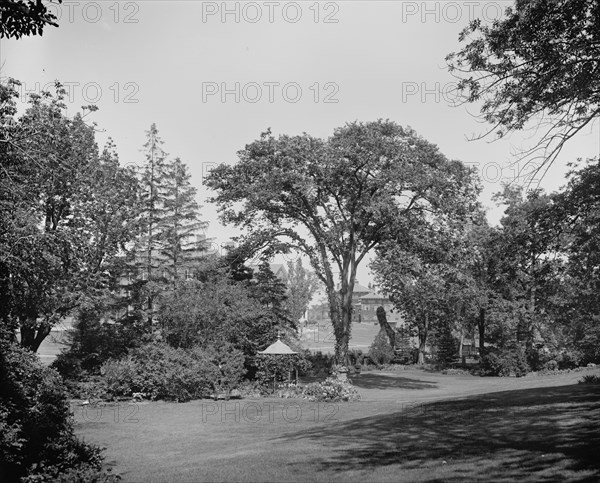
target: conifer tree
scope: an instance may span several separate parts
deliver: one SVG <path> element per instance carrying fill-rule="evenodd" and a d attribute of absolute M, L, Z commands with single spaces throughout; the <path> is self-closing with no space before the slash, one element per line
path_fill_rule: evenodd
<path fill-rule="evenodd" d="M 140 172 L 141 196 L 141 230 L 133 252 L 133 260 L 131 269 L 128 275 L 132 283 L 133 299 L 142 300 L 142 304 L 135 306 L 137 314 L 145 319 L 151 330 L 155 311 L 157 299 L 164 283 L 165 261 L 161 255 L 163 234 L 165 230 L 164 198 L 166 178 L 166 154 L 162 147 L 163 142 L 158 135 L 158 130 L 154 122 L 146 133 L 148 141 L 143 145 L 146 161 Z"/>
<path fill-rule="evenodd" d="M 187 167 L 178 157 L 175 160 L 167 164 L 165 172 L 166 176 L 163 202 L 164 228 L 162 235 L 162 254 L 167 265 L 166 270 L 174 285 L 179 281 L 186 278 L 186 273 L 206 248 L 204 238 L 199 234 L 207 227 L 207 223 L 200 220 L 199 211 L 200 207 L 196 201 L 197 190 L 190 184 L 191 176 Z"/>

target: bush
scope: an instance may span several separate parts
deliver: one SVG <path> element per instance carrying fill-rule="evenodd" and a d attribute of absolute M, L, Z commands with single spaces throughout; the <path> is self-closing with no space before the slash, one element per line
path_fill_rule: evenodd
<path fill-rule="evenodd" d="M 107 322 L 101 319 L 101 311 L 90 309 L 79 313 L 73 330 L 70 334 L 71 342 L 69 348 L 59 353 L 52 365 L 66 380 L 81 380 L 86 378 L 90 375 L 99 375 L 102 364 L 110 359 L 117 359 L 124 356 L 132 347 L 140 345 L 143 338 L 143 332 L 139 324 L 130 317 L 128 319 L 115 322 Z"/>
<path fill-rule="evenodd" d="M 242 398 L 248 397 L 252 398 L 256 398 L 261 397 L 262 388 L 258 382 L 253 380 L 243 380 L 238 386 L 238 390 Z"/>
<path fill-rule="evenodd" d="M 523 349 L 517 345 L 511 348 L 501 350 L 495 349 L 491 349 L 481 358 L 481 366 L 484 374 L 494 376 L 507 376 L 514 375 L 518 377 L 526 375 L 529 370 L 525 353 Z"/>
<path fill-rule="evenodd" d="M 305 398 L 313 401 L 324 402 L 355 401 L 360 399 L 360 396 L 357 391 L 349 382 L 340 380 L 336 378 L 328 378 L 323 382 L 319 382 L 311 383 L 305 386 L 302 393 Z"/>
<path fill-rule="evenodd" d="M 228 342 L 221 345 L 203 349 L 196 348 L 191 350 L 192 355 L 197 361 L 209 360 L 215 367 L 214 377 L 212 381 L 212 388 L 215 394 L 223 392 L 228 393 L 232 390 L 238 387 L 246 371 L 244 366 L 245 362 L 245 355 Z"/>
<path fill-rule="evenodd" d="M 0 458 L 2 462 L 0 469 L 0 479 L 10 481 L 22 480 L 27 482 L 48 481 L 79 481 L 72 475 L 85 474 L 88 481 L 115 481 L 120 478 L 102 471 L 102 457 L 100 448 L 83 443 L 75 437 L 70 407 L 61 377 L 55 370 L 45 367 L 34 353 L 6 341 L 0 341 L 0 385 L 2 392 L 0 399 Z"/>
<path fill-rule="evenodd" d="M 116 360 L 110 360 L 103 365 L 102 372 L 106 386 L 107 393 L 114 397 L 132 397 L 134 393 L 143 393 L 152 400 L 161 399 L 181 402 L 210 395 L 223 383 L 230 389 L 237 381 L 232 376 L 231 366 L 225 363 L 226 374 L 222 373 L 218 364 L 221 359 L 215 358 L 215 353 L 205 353 L 198 349 L 190 351 L 176 349 L 164 344 L 152 343 L 134 350 L 126 357 Z M 237 353 L 230 357 L 238 357 Z"/>
<path fill-rule="evenodd" d="M 303 389 L 295 384 L 293 383 L 285 383 L 283 384 L 279 384 L 276 389 L 276 396 L 282 398 L 296 398 L 303 397 Z"/>
<path fill-rule="evenodd" d="M 389 343 L 386 333 L 382 330 L 380 330 L 370 347 L 368 354 L 369 358 L 377 365 L 381 365 L 390 363 L 394 357 L 394 352 L 392 348 Z"/>
<path fill-rule="evenodd" d="M 309 353 L 306 357 L 310 364 L 310 374 L 314 376 L 326 375 L 330 375 L 334 362 L 334 355 L 324 354 L 320 351 L 315 352 L 317 353 L 311 354 Z"/>
<path fill-rule="evenodd" d="M 572 369 L 578 367 L 582 361 L 583 355 L 580 351 L 576 350 L 564 350 L 559 354 L 557 358 L 558 368 L 562 370 L 563 369 Z"/>
<path fill-rule="evenodd" d="M 584 375 L 582 379 L 577 382 L 580 384 L 600 384 L 600 376 L 596 375 Z"/>
<path fill-rule="evenodd" d="M 311 367 L 311 363 L 303 353 L 289 355 L 271 355 L 267 354 L 261 355 L 257 355 L 255 359 L 255 364 L 257 368 L 255 378 L 264 389 L 272 388 L 274 383 L 288 381 L 289 377 L 294 377 L 296 368 L 301 373 L 305 372 Z"/>

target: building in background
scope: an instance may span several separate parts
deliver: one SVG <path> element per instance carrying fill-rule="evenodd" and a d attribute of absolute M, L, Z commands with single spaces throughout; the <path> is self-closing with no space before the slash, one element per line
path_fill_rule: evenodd
<path fill-rule="evenodd" d="M 359 323 L 379 325 L 379 324 L 376 312 L 379 307 L 383 307 L 386 313 L 386 317 L 388 322 L 392 328 L 399 327 L 404 324 L 404 319 L 388 298 L 371 290 L 370 292 L 360 297 L 358 305 L 359 309 L 355 311 L 355 318 L 357 318 Z"/>

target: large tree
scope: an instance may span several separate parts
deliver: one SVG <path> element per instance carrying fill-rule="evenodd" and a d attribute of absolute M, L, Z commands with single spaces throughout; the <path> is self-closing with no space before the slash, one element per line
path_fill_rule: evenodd
<path fill-rule="evenodd" d="M 178 157 L 166 164 L 165 172 L 164 197 L 162 201 L 164 218 L 163 232 L 161 234 L 162 254 L 167 260 L 167 270 L 172 283 L 176 284 L 190 275 L 192 266 L 199 258 L 205 249 L 204 240 L 200 235 L 208 224 L 200 220 L 200 207 L 196 200 L 197 190 L 191 184 L 191 176 L 187 167 Z"/>
<path fill-rule="evenodd" d="M 561 235 L 554 240 L 554 250 L 558 251 L 566 261 L 561 293 L 556 298 L 556 308 L 553 313 L 563 329 L 565 346 L 582 351 L 583 362 L 600 362 L 600 284 L 600 161 L 596 158 L 590 160 L 581 168 L 569 172 L 569 182 L 564 191 L 553 195 L 551 209 L 547 211 L 547 224 L 560 231 Z"/>
<path fill-rule="evenodd" d="M 561 253 L 551 247 L 557 235 L 557 227 L 548 223 L 546 214 L 552 204 L 549 196 L 540 191 L 531 191 L 525 194 L 522 188 L 507 187 L 495 197 L 507 206 L 501 222 L 496 249 L 500 249 L 502 255 L 498 257 L 499 276 L 503 278 L 501 290 L 505 299 L 512 302 L 516 306 L 518 315 L 517 339 L 525 345 L 529 354 L 533 347 L 534 339 L 552 328 L 552 324 L 548 322 L 548 300 L 557 291 L 562 264 Z"/>
<path fill-rule="evenodd" d="M 164 144 L 154 123 L 146 133 L 147 139 L 144 145 L 145 161 L 139 172 L 141 189 L 141 200 L 140 231 L 133 249 L 129 269 L 131 302 L 134 307 L 136 318 L 145 320 L 148 330 L 152 331 L 161 296 L 186 278 L 190 278 L 193 266 L 206 248 L 206 241 L 202 235 L 207 224 L 200 219 L 200 207 L 196 200 L 197 191 L 191 184 L 191 176 L 186 165 L 178 157 L 170 161 L 162 146 Z"/>
<path fill-rule="evenodd" d="M 152 331 L 155 316 L 158 309 L 158 300 L 167 280 L 168 259 L 163 255 L 165 234 L 167 230 L 167 223 L 164 205 L 167 178 L 166 174 L 167 154 L 162 147 L 164 143 L 160 137 L 156 126 L 153 122 L 146 134 L 147 138 L 144 146 L 145 164 L 139 169 L 141 207 L 140 218 L 140 229 L 133 248 L 130 253 L 130 264 L 128 268 L 128 274 L 131 302 L 135 312 L 134 316 L 145 321 L 148 331 Z"/>
<path fill-rule="evenodd" d="M 20 118 L 14 118 L 14 82 L 3 86 L 1 171 L 0 182 L 0 317 L 3 323 L 21 331 L 21 344 L 35 351 L 55 324 L 88 300 L 108 289 L 112 261 L 133 234 L 126 222 L 135 217 L 137 185 L 133 172 L 120 167 L 109 146 L 100 156 L 94 138 L 94 127 L 86 124 L 79 113 L 72 120 L 63 114 L 62 97 L 65 91 L 58 85 L 57 96 L 47 93 L 31 96 L 30 106 Z"/>
<path fill-rule="evenodd" d="M 425 361 L 425 354 L 431 333 L 442 329 L 451 322 L 456 325 L 460 299 L 463 286 L 460 268 L 460 259 L 467 255 L 461 242 L 462 228 L 456 223 L 446 224 L 432 221 L 431 225 L 413 233 L 409 239 L 388 241 L 379 247 L 376 258 L 371 264 L 378 284 L 394 304 L 404 315 L 411 329 L 418 337 L 418 363 L 422 365 Z"/>
<path fill-rule="evenodd" d="M 432 144 L 420 137 L 411 128 L 404 128 L 390 121 L 380 121 L 365 123 L 354 122 L 336 130 L 327 141 L 307 135 L 274 137 L 268 130 L 238 153 L 240 160 L 234 166 L 221 165 L 214 169 L 204 182 L 217 193 L 212 199 L 219 207 L 221 220 L 245 229 L 244 243 L 257 248 L 278 243 L 276 249 L 294 249 L 305 253 L 326 289 L 335 338 L 335 353 L 338 364 L 346 363 L 352 316 L 352 300 L 357 268 L 369 252 L 392 235 L 398 237 L 411 230 L 417 230 L 431 212 L 468 210 L 476 191 L 471 171 L 458 161 L 450 161 Z"/>
<path fill-rule="evenodd" d="M 483 118 L 493 126 L 487 134 L 495 131 L 498 137 L 529 126 L 538 129 L 541 134 L 536 144 L 523 152 L 522 156 L 529 160 L 540 159 L 539 168 L 547 166 L 556 158 L 567 141 L 600 117 L 600 3 L 592 0 L 516 0 L 514 7 L 507 8 L 505 16 L 488 26 L 478 19 L 473 21 L 460 33 L 459 40 L 467 43 L 461 51 L 447 55 L 448 67 L 460 80 L 458 86 L 466 102 L 482 102 L 481 111 Z"/>

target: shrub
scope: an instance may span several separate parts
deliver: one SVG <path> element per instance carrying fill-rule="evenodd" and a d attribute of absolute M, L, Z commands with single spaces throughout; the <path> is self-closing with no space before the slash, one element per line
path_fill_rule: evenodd
<path fill-rule="evenodd" d="M 152 343 L 134 350 L 126 357 L 116 360 L 110 360 L 103 365 L 102 372 L 107 388 L 107 393 L 114 397 L 132 397 L 134 393 L 143 393 L 153 400 L 160 399 L 173 400 L 181 402 L 209 395 L 224 377 L 217 364 L 209 358 L 215 354 L 206 354 L 200 350 L 187 351 L 182 349 L 176 349 L 164 344 Z M 226 375 L 228 386 L 232 378 Z"/>
<path fill-rule="evenodd" d="M 582 360 L 583 356 L 581 352 L 577 350 L 564 350 L 557 356 L 558 369 L 571 369 L 575 368 L 579 366 Z"/>
<path fill-rule="evenodd" d="M 0 399 L 0 458 L 2 462 L 0 477 L 9 481 L 20 480 L 28 482 L 47 481 L 78 481 L 70 476 L 79 473 L 88 475 L 90 481 L 116 481 L 119 477 L 103 472 L 101 468 L 102 462 L 101 449 L 81 442 L 74 435 L 73 422 L 65 389 L 60 376 L 55 370 L 45 367 L 34 353 L 6 341 L 0 341 L 0 385 L 2 392 Z"/>
<path fill-rule="evenodd" d="M 377 365 L 381 365 L 390 363 L 394 357 L 394 352 L 392 348 L 389 343 L 386 333 L 382 330 L 380 330 L 370 347 L 368 354 L 369 358 Z"/>
<path fill-rule="evenodd" d="M 329 377 L 323 382 L 319 382 L 311 383 L 305 386 L 302 393 L 305 398 L 314 401 L 322 402 L 355 401 L 360 399 L 360 396 L 355 388 L 347 381 L 342 381 L 336 378 Z"/>
<path fill-rule="evenodd" d="M 70 345 L 68 349 L 59 353 L 52 365 L 66 380 L 81 380 L 86 378 L 90 375 L 99 375 L 102 364 L 110 359 L 117 359 L 124 356 L 131 347 L 140 345 L 143 338 L 143 332 L 139 324 L 129 316 L 126 320 L 120 320 L 116 322 L 108 322 L 102 319 L 101 315 L 102 311 L 98 308 L 93 309 L 83 310 L 78 314 L 74 329 L 70 333 Z"/>
<path fill-rule="evenodd" d="M 215 394 L 223 391 L 228 392 L 238 387 L 246 371 L 244 366 L 245 362 L 245 357 L 242 352 L 229 343 L 211 347 L 203 350 L 198 348 L 191 350 L 192 357 L 199 361 L 210 361 L 214 366 L 214 371 L 213 378 L 211 382 Z"/>
<path fill-rule="evenodd" d="M 311 363 L 303 353 L 289 355 L 257 355 L 254 361 L 256 368 L 255 378 L 264 389 L 272 388 L 274 383 L 288 381 L 289 377 L 294 375 L 297 368 L 300 373 L 306 372 L 311 366 Z"/>
<path fill-rule="evenodd" d="M 315 352 L 317 353 L 311 354 L 309 353 L 306 357 L 310 364 L 310 374 L 315 376 L 324 375 L 330 375 L 332 367 L 334 363 L 334 356 L 329 354 L 324 354 L 320 351 Z"/>
<path fill-rule="evenodd" d="M 246 397 L 255 398 L 261 397 L 261 385 L 257 381 L 251 380 L 245 380 L 241 381 L 237 388 L 242 398 Z"/>
<path fill-rule="evenodd" d="M 277 386 L 276 392 L 276 396 L 282 398 L 298 398 L 303 396 L 303 389 L 294 383 L 285 383 Z"/>
<path fill-rule="evenodd" d="M 517 377 L 526 375 L 529 370 L 524 350 L 518 346 L 501 350 L 495 349 L 491 349 L 481 358 L 481 366 L 484 374 L 494 376 L 505 376 L 516 375 Z"/>
<path fill-rule="evenodd" d="M 580 384 L 600 384 L 600 376 L 596 375 L 584 375 L 582 379 L 577 382 Z"/>

